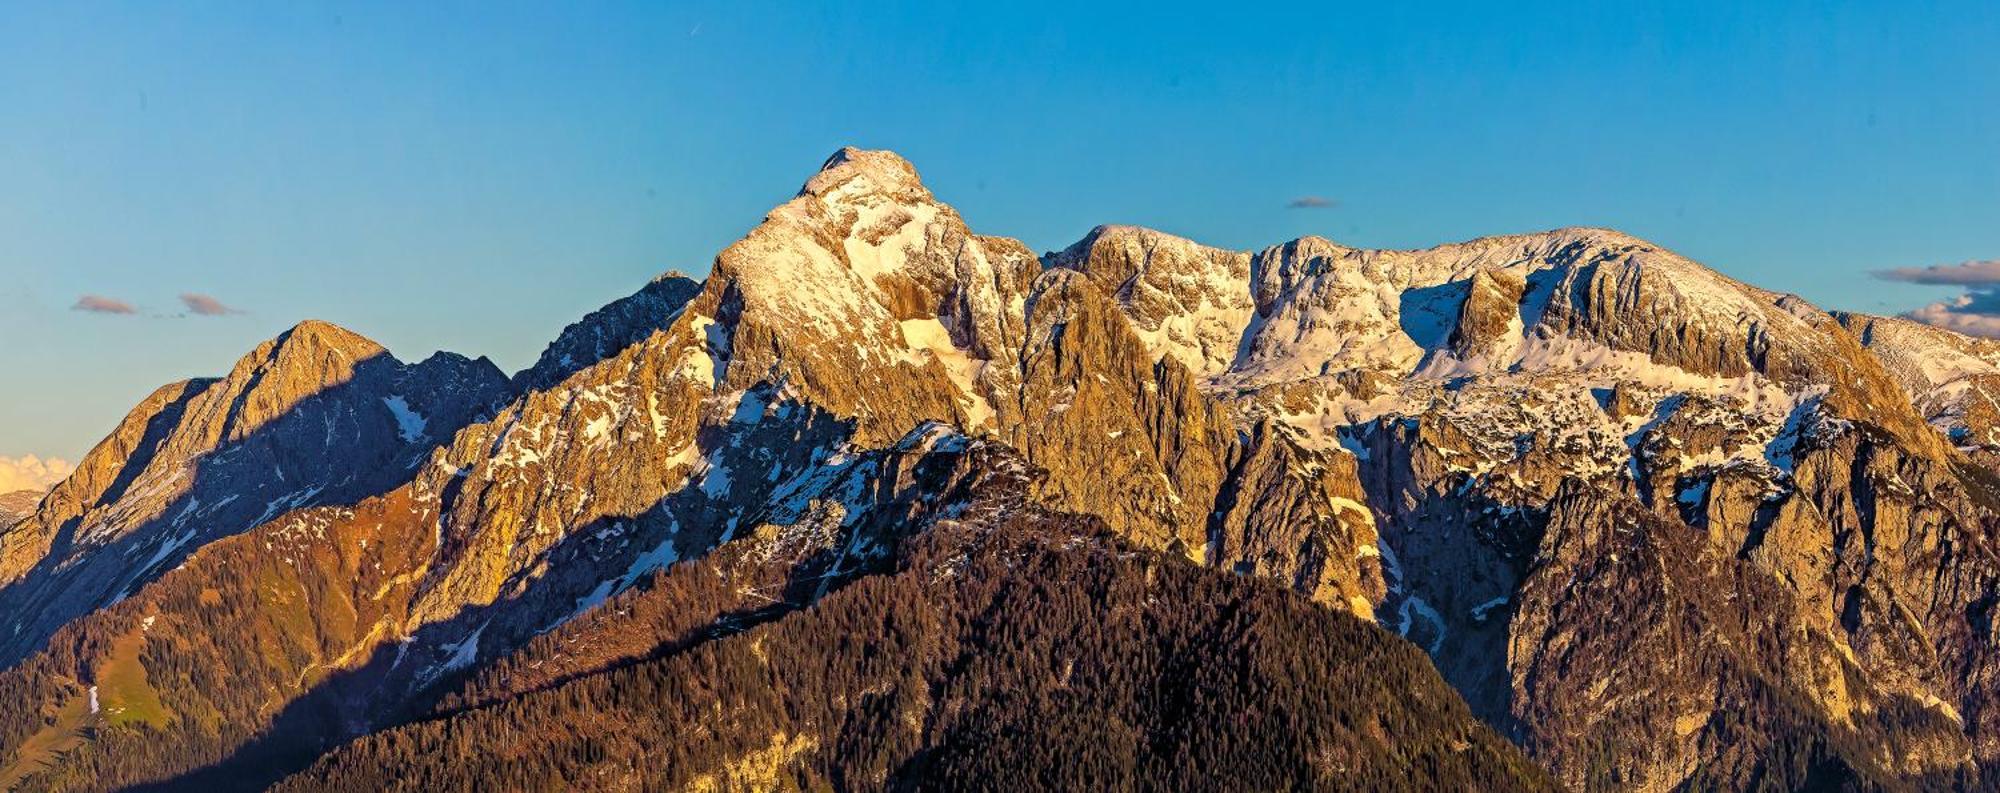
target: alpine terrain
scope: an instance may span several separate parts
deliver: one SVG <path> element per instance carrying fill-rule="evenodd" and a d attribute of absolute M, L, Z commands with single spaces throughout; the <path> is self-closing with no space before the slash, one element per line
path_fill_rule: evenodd
<path fill-rule="evenodd" d="M 0 527 L 10 526 L 33 513 L 44 493 L 34 490 L 20 490 L 0 494 Z"/>
<path fill-rule="evenodd" d="M 894 153 L 843 149 L 714 262 L 704 281 L 670 272 L 571 325 L 522 373 L 444 352 L 410 364 L 345 328 L 308 321 L 250 351 L 219 377 L 166 384 L 142 402 L 50 493 L 0 501 L 0 784 L 22 790 L 777 790 L 980 789 L 1914 790 L 2000 787 L 2000 345 L 1900 319 L 1837 313 L 1738 282 L 1640 238 L 1577 227 L 1406 251 L 1357 249 L 1312 236 L 1249 252 L 1215 248 L 1142 227 L 1100 226 L 1060 252 L 976 233 Z"/>

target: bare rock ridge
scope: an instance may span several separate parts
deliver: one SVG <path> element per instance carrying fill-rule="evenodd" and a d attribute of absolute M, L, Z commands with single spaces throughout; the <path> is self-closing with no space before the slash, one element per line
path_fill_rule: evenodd
<path fill-rule="evenodd" d="M 1970 337 L 1901 318 L 1842 313 L 1835 315 L 1879 360 L 1910 396 L 1920 414 L 1962 450 L 1991 465 L 2000 459 L 1993 456 L 2000 448 L 2000 435 L 1995 434 L 1996 422 L 2000 422 L 2000 342 Z"/>
<path fill-rule="evenodd" d="M 2000 781 L 1992 604 L 2000 600 L 2000 560 L 1990 542 L 2000 496 L 1986 379 L 2000 376 L 2000 353 L 1957 335 L 1896 320 L 1840 315 L 1737 282 L 1653 244 L 1611 230 L 1572 228 L 1404 251 L 1357 249 L 1312 236 L 1257 251 L 1224 251 L 1144 228 L 1100 226 L 1065 250 L 1037 256 L 1016 240 L 977 234 L 894 153 L 843 149 L 718 259 L 704 282 L 667 275 L 569 326 L 520 374 L 444 353 L 412 366 L 337 326 L 308 322 L 253 351 L 223 378 L 171 384 L 147 398 L 24 520 L 0 531 L 0 612 L 14 616 L 1 641 L 0 781 L 63 789 L 272 782 L 350 737 L 449 712 L 456 747 L 503 740 L 487 709 L 537 696 L 579 696 L 630 665 L 671 664 L 680 652 L 761 655 L 730 638 L 824 629 L 806 608 L 863 585 L 945 594 L 996 531 L 1044 539 L 1209 576 L 1240 575 L 1409 638 L 1468 706 L 1570 788 L 1633 789 L 1980 786 Z M 744 746 L 703 749 L 820 779 L 832 754 Z M 346 758 L 436 736 L 413 724 Z M 785 723 L 791 734 L 832 741 L 825 724 Z"/>
<path fill-rule="evenodd" d="M 23 519 L 32 513 L 45 493 L 37 490 L 22 490 L 0 494 L 0 529 L 4 529 Z"/>
<path fill-rule="evenodd" d="M 1251 279 L 1252 255 L 1212 248 L 1149 229 L 1126 226 L 1099 226 L 1070 248 L 1048 257 L 1047 266 L 1082 271 L 1125 308 L 1135 330 L 1153 348 L 1167 352 L 1195 373 L 1206 376 L 1225 370 L 1236 357 L 1243 328 L 1256 309 L 1246 288 Z"/>
<path fill-rule="evenodd" d="M 699 283 L 676 271 L 657 277 L 632 295 L 607 305 L 565 328 L 531 367 L 516 374 L 512 379 L 516 391 L 540 390 L 553 386 L 575 371 L 617 354 L 665 326 L 700 288 Z"/>
<path fill-rule="evenodd" d="M 1447 349 L 1449 356 L 1476 370 L 1493 361 L 1510 360 L 1523 342 L 1524 329 L 1519 308 L 1526 291 L 1526 279 L 1518 273 L 1495 269 L 1478 271 L 1468 282 L 1458 318 L 1449 336 Z"/>

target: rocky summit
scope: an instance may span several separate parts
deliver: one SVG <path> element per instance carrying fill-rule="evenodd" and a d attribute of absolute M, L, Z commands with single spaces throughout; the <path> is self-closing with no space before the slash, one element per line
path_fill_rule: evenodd
<path fill-rule="evenodd" d="M 412 365 L 342 327 L 308 321 L 249 352 L 222 376 L 165 385 L 145 399 L 50 493 L 0 504 L 0 787 L 25 790 L 220 789 L 1261 789 L 1896 790 L 1988 788 L 2000 783 L 2000 547 L 2000 346 L 1903 320 L 1837 313 L 1736 281 L 1652 243 L 1607 229 L 1571 228 L 1408 250 L 1364 250 L 1312 236 L 1249 252 L 1215 248 L 1149 229 L 1103 225 L 1056 253 L 976 232 L 895 153 L 842 149 L 714 263 L 704 281 L 668 273 L 572 324 L 522 373 L 444 352 Z"/>

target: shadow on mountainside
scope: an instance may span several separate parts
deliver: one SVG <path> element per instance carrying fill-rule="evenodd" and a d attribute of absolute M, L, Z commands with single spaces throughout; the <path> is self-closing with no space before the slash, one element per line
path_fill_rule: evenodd
<path fill-rule="evenodd" d="M 191 403 L 219 381 L 201 381 L 150 419 L 140 446 L 127 458 L 102 498 L 58 526 L 48 551 L 24 576 L 0 588 L 0 613 L 19 615 L 15 631 L 0 639 L 0 669 L 10 668 L 40 648 L 62 625 L 130 595 L 212 542 L 247 531 L 296 509 L 321 506 L 350 506 L 405 482 L 440 440 L 448 440 L 457 428 L 491 415 L 496 399 L 475 399 L 453 411 L 434 410 L 424 436 L 411 438 L 383 399 L 412 389 L 405 377 L 425 375 L 432 361 L 405 368 L 384 353 L 356 363 L 354 377 L 300 400 L 286 412 L 192 460 L 187 473 L 151 470 L 165 443 Z M 190 482 L 184 490 L 161 505 L 153 516 L 106 540 L 89 536 L 93 512 L 148 493 L 131 493 L 132 488 L 164 489 L 184 479 Z M 253 392 L 251 384 L 230 407 L 224 438 Z"/>
<path fill-rule="evenodd" d="M 702 283 L 674 271 L 657 277 L 636 292 L 605 305 L 564 328 L 533 365 L 515 374 L 511 380 L 515 393 L 522 393 L 555 387 L 570 375 L 618 355 L 628 347 L 641 343 L 655 332 L 666 330 L 689 301 L 701 291 Z"/>
<path fill-rule="evenodd" d="M 259 736 L 214 764 L 167 779 L 128 786 L 125 791 L 257 791 L 309 766 L 327 751 L 367 733 L 412 723 L 448 718 L 571 681 L 682 653 L 789 615 L 862 578 L 896 570 L 897 555 L 851 557 L 854 537 L 867 535 L 895 540 L 926 521 L 904 519 L 907 512 L 929 507 L 913 493 L 932 493 L 926 486 L 898 492 L 892 487 L 876 487 L 867 517 L 828 542 L 789 548 L 770 536 L 746 536 L 720 545 L 706 555 L 643 575 L 634 589 L 557 625 L 583 582 L 553 574 L 526 581 L 519 591 L 492 604 L 463 609 L 451 618 L 425 626 L 408 643 L 388 642 L 376 647 L 365 664 L 330 676 L 287 705 Z M 590 553 L 589 539 L 608 531 L 630 531 L 635 549 L 677 538 L 675 514 L 699 515 L 708 509 L 693 482 L 637 516 L 605 517 L 572 532 L 551 555 Z M 561 673 L 526 682 L 509 681 L 502 668 L 513 654 L 568 653 L 577 635 L 590 636 L 589 646 L 573 650 L 589 657 Z M 477 644 L 506 648 L 461 668 L 442 667 L 411 647 L 446 650 L 462 647 L 468 635 L 484 637 Z M 890 481 L 908 476 L 934 484 L 958 458 L 945 452 L 884 473 Z M 471 682 L 495 671 L 505 694 L 483 702 Z M 947 502 L 966 495 L 956 480 L 947 480 Z M 690 537 L 714 532 L 689 530 Z M 382 696 L 408 690 L 409 696 Z"/>
<path fill-rule="evenodd" d="M 1446 347 L 1470 293 L 1471 280 L 1463 279 L 1425 287 L 1414 287 L 1403 291 L 1399 298 L 1398 322 L 1401 330 L 1429 354 Z"/>
<path fill-rule="evenodd" d="M 424 626 L 406 641 L 375 645 L 365 663 L 317 682 L 281 710 L 270 725 L 207 767 L 133 787 L 140 790 L 255 789 L 301 768 L 338 743 L 381 727 L 434 716 L 433 708 L 473 674 L 609 597 L 616 589 L 654 581 L 657 568 L 682 557 L 698 555 L 761 522 L 805 525 L 806 511 L 787 507 L 788 488 L 802 487 L 815 496 L 845 479 L 817 479 L 825 470 L 872 472 L 878 469 L 827 468 L 825 457 L 852 435 L 854 422 L 801 406 L 776 405 L 777 420 L 704 427 L 699 437 L 713 468 L 732 473 L 721 488 L 697 476 L 638 514 L 606 516 L 569 531 L 545 554 L 548 564 L 516 575 L 497 602 L 463 608 L 450 617 Z M 846 563 L 847 540 L 824 539 L 791 555 L 767 553 L 730 570 L 732 586 L 718 599 L 683 606 L 708 615 L 698 622 L 665 633 L 653 625 L 635 635 L 653 639 L 597 666 L 607 668 L 677 651 L 744 630 L 807 605 L 838 586 L 877 569 L 873 564 Z M 468 477 L 450 479 L 440 507 L 449 516 L 460 499 L 484 497 L 462 492 Z M 869 493 L 870 500 L 908 508 L 897 493 Z M 758 547 L 784 546 L 785 538 L 755 537 Z M 886 531 L 881 521 L 865 521 L 852 531 Z M 438 552 L 448 560 L 464 549 L 449 541 Z M 791 477 L 766 476 L 766 470 L 791 472 Z M 256 597 L 246 593 L 225 593 L 223 597 Z M 163 755 L 155 767 L 173 767 Z M 734 504 L 762 505 L 747 512 Z M 903 472 L 884 466 L 883 475 Z"/>

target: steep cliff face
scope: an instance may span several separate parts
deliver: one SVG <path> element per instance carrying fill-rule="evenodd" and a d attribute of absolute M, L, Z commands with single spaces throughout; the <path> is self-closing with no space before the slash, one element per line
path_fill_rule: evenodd
<path fill-rule="evenodd" d="M 1153 230 L 1128 226 L 1101 226 L 1070 248 L 1046 258 L 1048 267 L 1081 271 L 1126 309 L 1135 332 L 1153 349 L 1165 352 L 1201 377 L 1226 370 L 1236 357 L 1242 329 L 1255 309 L 1248 291 L 1252 261 L 1250 254 L 1211 248 Z"/>
<path fill-rule="evenodd" d="M 1980 618 L 1994 559 L 1985 551 L 1988 475 L 1930 426 L 1972 438 L 1984 349 L 1940 331 L 1879 322 L 1857 333 L 1799 299 L 1741 285 L 1649 243 L 1609 231 L 1570 229 L 1409 251 L 1365 251 L 1309 237 L 1252 255 L 1214 251 L 1153 232 L 1103 229 L 1050 261 L 1115 285 L 1134 327 L 1203 328 L 1204 344 L 1167 334 L 1145 337 L 1161 360 L 1203 360 L 1201 386 L 1240 427 L 1268 421 L 1288 428 L 1301 445 L 1352 462 L 1380 528 L 1385 590 L 1378 619 L 1423 646 L 1479 713 L 1519 738 L 1571 786 L 1661 789 L 1847 777 L 1866 781 L 1963 780 L 1991 756 L 1986 732 L 1962 720 L 1989 696 L 1961 676 L 1987 663 Z M 1750 625 L 1792 638 L 1703 644 Z M 1234 346 L 1232 357 L 1190 354 Z"/>
<path fill-rule="evenodd" d="M 1465 297 L 1447 342 L 1448 356 L 1475 370 L 1490 368 L 1493 363 L 1512 360 L 1524 341 L 1524 331 L 1520 308 L 1526 293 L 1526 279 L 1520 272 L 1496 269 L 1479 271 L 1470 278 L 1465 290 Z"/>

